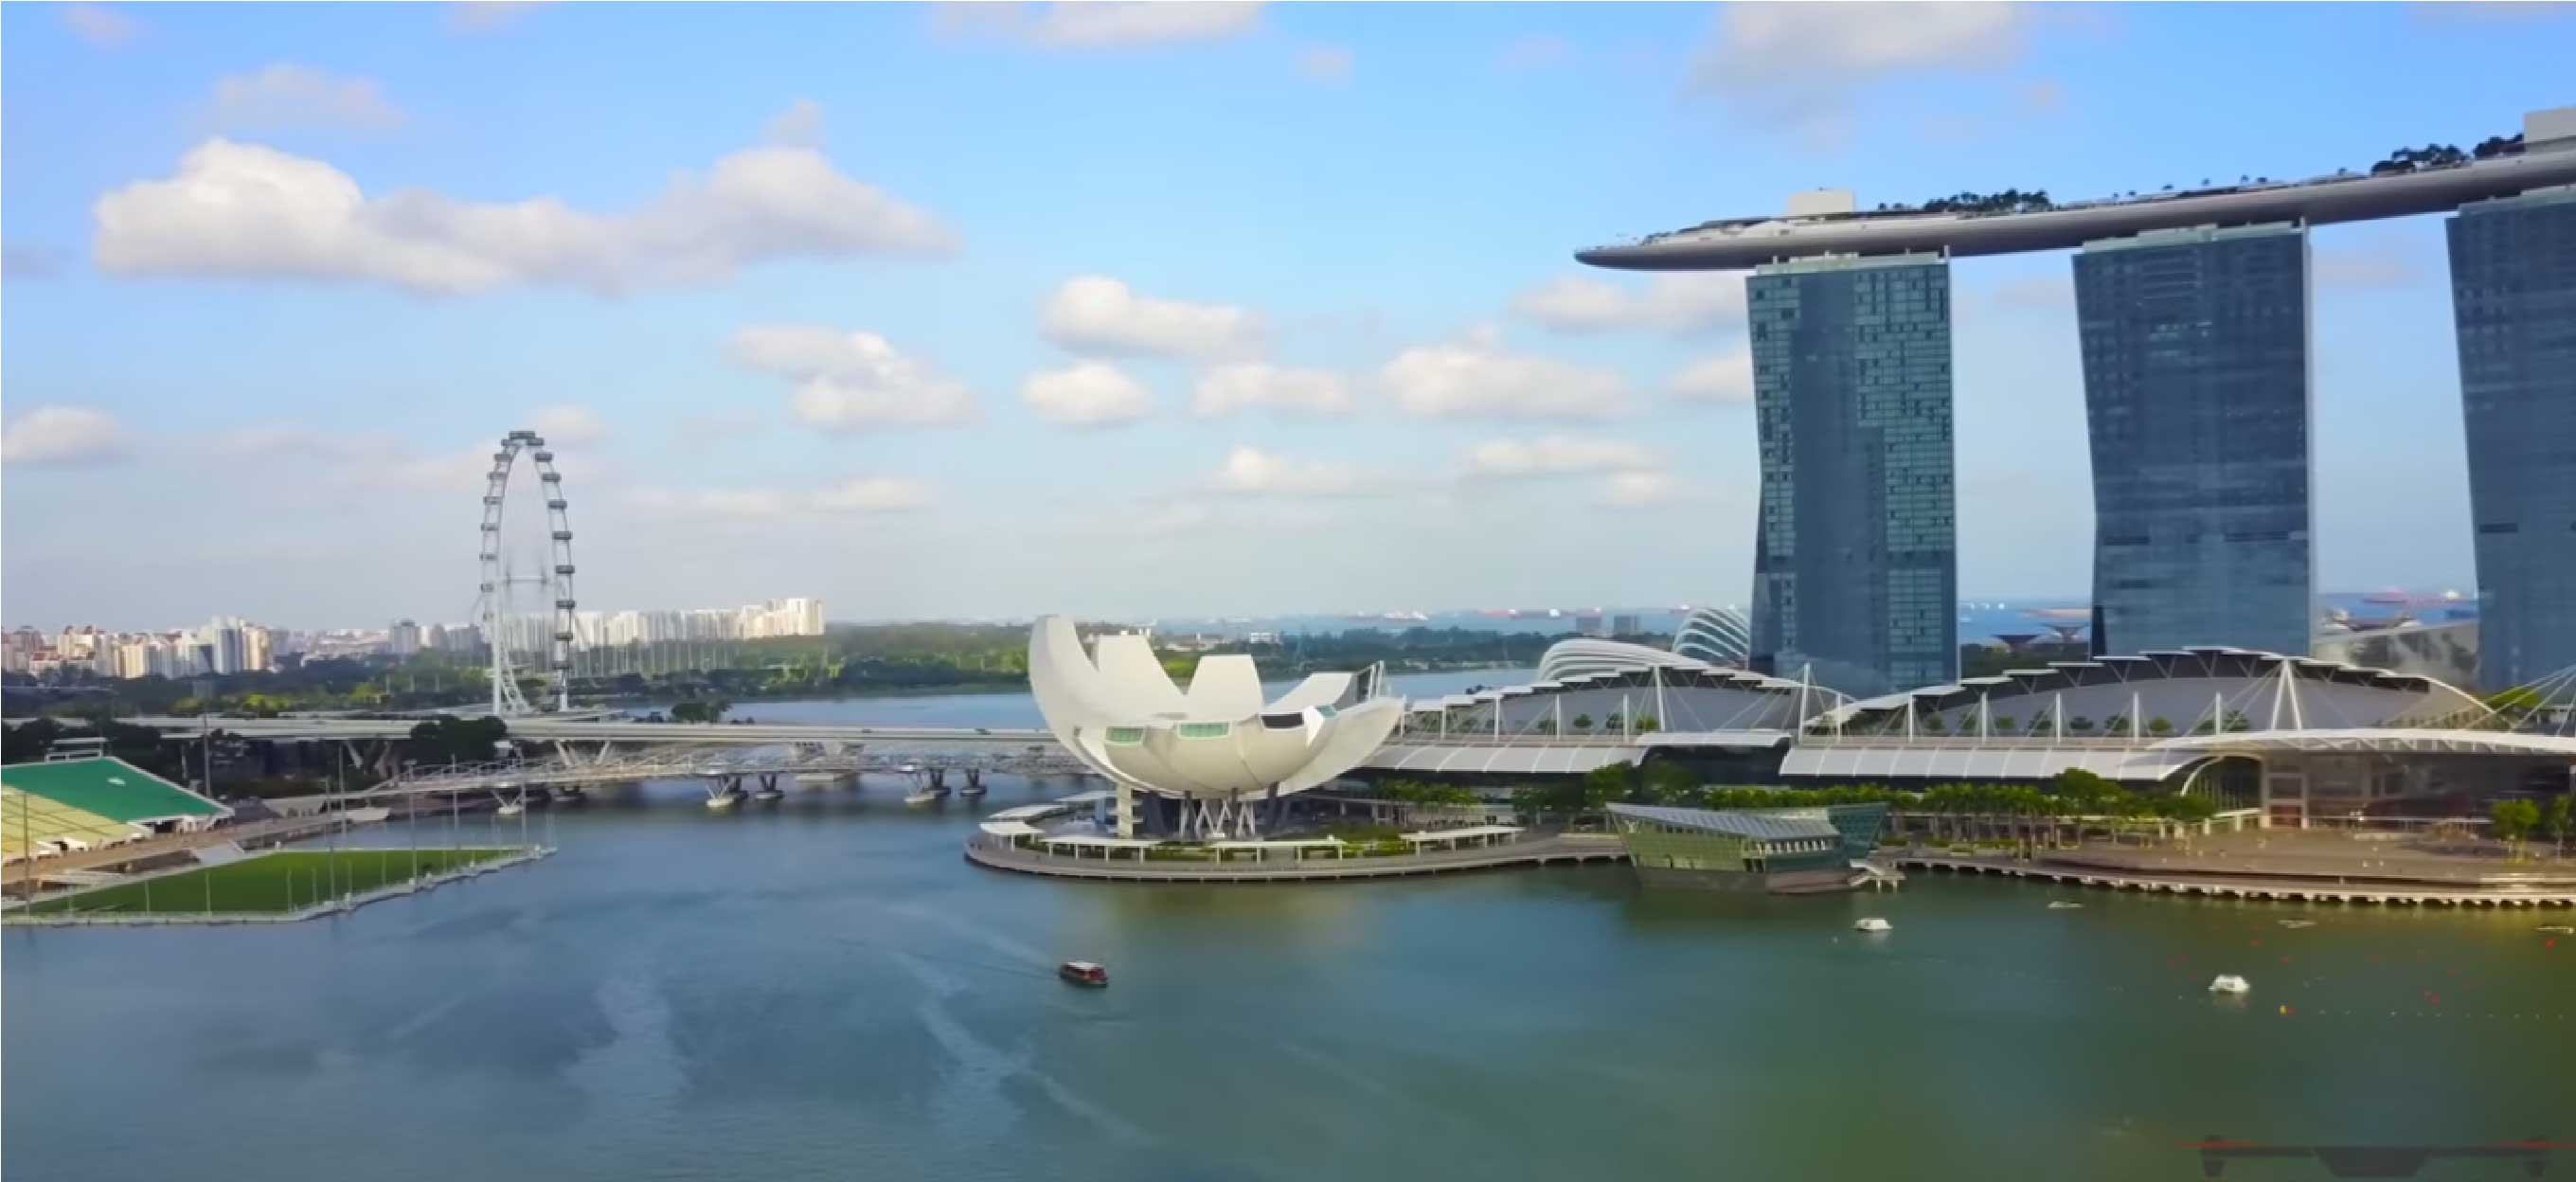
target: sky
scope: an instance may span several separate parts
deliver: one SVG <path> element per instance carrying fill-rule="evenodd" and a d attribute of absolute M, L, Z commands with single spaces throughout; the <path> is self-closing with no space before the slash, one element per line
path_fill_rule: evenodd
<path fill-rule="evenodd" d="M 564 478 L 585 607 L 681 607 L 820 595 L 833 619 L 1183 615 L 1745 601 L 1757 480 L 1739 276 L 1636 276 L 1581 267 L 1574 249 L 1712 218 L 1776 210 L 1798 189 L 1848 186 L 1867 204 L 2018 186 L 2068 199 L 2248 174 L 2293 177 L 2364 167 L 2396 147 L 2514 132 L 2524 111 L 2576 102 L 2576 12 L 2565 6 L 1447 5 L 19 5 L 0 8 L 0 613 L 11 623 L 165 627 L 226 613 L 298 628 L 471 617 L 483 479 L 495 440 L 522 426 L 547 435 Z M 2472 586 L 2465 463 L 2439 217 L 2314 233 L 2317 560 L 2323 590 Z M 2063 252 L 1957 262 L 1953 298 L 1961 595 L 2086 598 L 2092 517 L 2069 264 Z M 523 468 L 507 504 L 521 546 L 539 501 Z"/>

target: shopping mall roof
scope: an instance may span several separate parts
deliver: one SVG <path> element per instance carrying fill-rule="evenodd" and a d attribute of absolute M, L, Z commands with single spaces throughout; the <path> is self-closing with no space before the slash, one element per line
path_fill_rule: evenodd
<path fill-rule="evenodd" d="M 0 782 L 11 788 L 115 821 L 139 824 L 229 816 L 231 809 L 114 757 L 0 765 Z"/>

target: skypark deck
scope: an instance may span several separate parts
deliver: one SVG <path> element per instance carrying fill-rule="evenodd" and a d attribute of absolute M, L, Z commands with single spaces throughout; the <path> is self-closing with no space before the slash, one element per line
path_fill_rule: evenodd
<path fill-rule="evenodd" d="M 2468 203 L 2576 182 L 2576 141 L 2556 140 L 2514 155 L 2388 175 L 2345 174 L 2304 181 L 2243 184 L 2067 205 L 2023 213 L 1915 213 L 1866 211 L 1737 219 L 1576 252 L 1578 261 L 1606 268 L 1653 271 L 1740 269 L 1802 257 L 1920 253 L 1975 256 L 2075 248 L 2089 242 L 2163 229 L 2293 222 L 2322 225 L 2442 212 Z"/>

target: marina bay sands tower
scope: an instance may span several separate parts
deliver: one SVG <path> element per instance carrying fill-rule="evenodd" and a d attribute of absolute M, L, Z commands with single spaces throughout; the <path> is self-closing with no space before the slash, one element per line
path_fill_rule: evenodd
<path fill-rule="evenodd" d="M 1811 666 L 1819 680 L 1851 692 L 1948 680 L 1955 676 L 1955 563 L 1948 296 L 1952 259 L 2042 250 L 2072 250 L 2097 522 L 2093 564 L 2096 651 L 2117 654 L 2213 644 L 2304 656 L 2316 632 L 2309 227 L 2429 213 L 2452 213 L 2448 226 L 2481 602 L 2481 684 L 2504 689 L 2576 664 L 2576 107 L 2526 115 L 2522 135 L 2490 137 L 2476 148 L 2417 151 L 2305 181 L 2271 180 L 2066 204 L 2019 190 L 1864 211 L 1846 190 L 1802 193 L 1783 214 L 1724 219 L 1576 254 L 1586 264 L 1633 270 L 1746 270 L 1762 472 L 1752 611 L 1753 659 L 1777 670 Z"/>

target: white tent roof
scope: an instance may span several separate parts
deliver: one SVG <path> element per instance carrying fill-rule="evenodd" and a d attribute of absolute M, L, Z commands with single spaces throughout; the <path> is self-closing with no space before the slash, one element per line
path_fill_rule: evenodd
<path fill-rule="evenodd" d="M 1221 840 L 1207 843 L 1207 848 L 1218 850 L 1324 848 L 1337 847 L 1345 844 L 1340 838 L 1327 836 L 1323 838 L 1286 840 Z"/>
<path fill-rule="evenodd" d="M 1019 820 L 1002 819 L 983 822 L 980 827 L 983 832 L 997 836 L 1010 837 L 1043 836 L 1044 831 Z"/>

